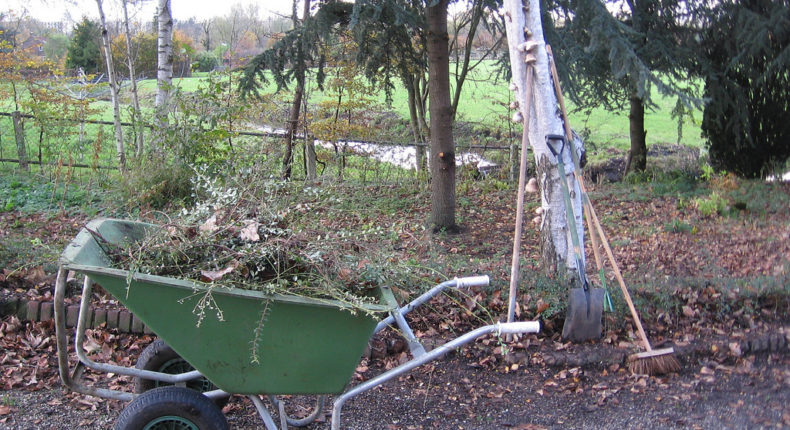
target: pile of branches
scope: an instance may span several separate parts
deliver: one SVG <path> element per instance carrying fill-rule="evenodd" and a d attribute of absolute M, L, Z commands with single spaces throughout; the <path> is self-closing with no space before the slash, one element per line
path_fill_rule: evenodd
<path fill-rule="evenodd" d="M 203 193 L 208 200 L 196 204 L 195 208 L 183 212 L 180 220 L 173 220 L 154 229 L 142 240 L 108 252 L 115 267 L 135 273 L 142 273 L 203 282 L 215 286 L 261 291 L 268 294 L 286 294 L 312 298 L 337 300 L 352 308 L 358 309 L 373 300 L 368 293 L 371 289 L 386 282 L 392 272 L 391 261 L 383 258 L 381 253 L 371 248 L 373 244 L 347 236 L 343 239 L 325 232 L 303 231 L 296 232 L 285 223 L 287 208 L 273 206 L 271 192 L 267 199 L 257 198 L 256 193 L 224 189 L 211 189 L 215 184 L 207 182 L 208 192 Z"/>

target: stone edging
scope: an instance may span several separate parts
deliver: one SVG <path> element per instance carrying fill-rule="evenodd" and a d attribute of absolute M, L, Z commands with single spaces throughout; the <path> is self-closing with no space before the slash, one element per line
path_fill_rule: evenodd
<path fill-rule="evenodd" d="M 680 358 L 696 356 L 710 356 L 722 351 L 737 357 L 741 355 L 768 352 L 790 353 L 790 328 L 786 327 L 774 333 L 756 334 L 748 339 L 733 340 L 729 339 L 710 342 L 701 341 L 684 346 L 675 346 L 675 355 Z M 601 365 L 622 364 L 632 352 L 617 348 L 601 348 L 597 353 L 564 351 L 538 353 L 541 361 L 551 367 L 575 367 Z M 89 329 L 103 325 L 107 328 L 116 329 L 121 333 L 152 334 L 153 332 L 139 319 L 126 309 L 112 310 L 90 307 L 90 315 L 87 321 Z M 0 316 L 16 315 L 20 320 L 43 322 L 54 319 L 54 303 L 49 301 L 14 299 L 9 301 L 0 301 Z M 71 328 L 76 327 L 79 310 L 79 305 L 68 305 L 66 309 L 66 326 Z M 508 360 L 516 363 L 527 364 L 530 360 L 526 353 L 511 355 Z M 368 347 L 367 353 L 374 355 L 373 348 Z M 432 339 L 425 339 L 429 344 Z"/>
<path fill-rule="evenodd" d="M 141 320 L 125 309 L 112 310 L 90 307 L 87 322 L 88 328 L 96 328 L 103 324 L 107 328 L 112 328 L 124 333 L 138 333 L 152 334 L 151 330 L 146 327 Z M 0 316 L 16 315 L 21 320 L 42 322 L 54 320 L 54 303 L 50 301 L 45 301 L 18 299 L 0 302 Z M 70 328 L 76 327 L 79 313 L 79 305 L 67 305 L 66 310 L 66 326 Z"/>
<path fill-rule="evenodd" d="M 777 353 L 786 354 L 790 353 L 790 328 L 784 327 L 775 332 L 769 333 L 754 333 L 749 338 L 737 339 L 724 338 L 711 341 L 700 340 L 685 346 L 674 346 L 675 356 L 682 359 L 690 359 L 696 356 L 707 357 L 724 354 L 736 358 L 744 355 L 762 353 Z M 539 353 L 541 359 L 547 365 L 557 367 L 576 367 L 600 365 L 606 366 L 614 364 L 623 364 L 634 351 L 627 351 L 620 348 L 603 348 L 596 353 L 560 351 Z"/>

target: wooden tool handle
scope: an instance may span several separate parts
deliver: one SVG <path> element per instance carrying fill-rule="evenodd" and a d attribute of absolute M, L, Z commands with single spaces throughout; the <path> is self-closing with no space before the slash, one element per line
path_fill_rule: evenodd
<path fill-rule="evenodd" d="M 625 284 L 604 232 L 588 196 L 582 175 L 577 175 L 577 179 L 582 193 L 582 198 L 586 213 L 592 216 L 588 219 L 588 226 L 598 269 L 602 269 L 602 263 L 598 254 L 595 233 L 590 225 L 590 218 L 592 219 L 611 264 L 616 278 L 636 325 L 640 337 L 645 345 L 647 352 L 652 351 L 651 347 L 627 288 Z M 553 81 L 556 95 L 559 102 L 564 123 L 564 129 L 571 146 L 571 153 L 574 158 L 574 163 L 576 168 L 580 168 L 572 142 L 573 138 L 562 93 L 555 63 L 553 60 L 553 54 L 550 46 L 546 45 L 547 52 L 552 59 L 550 62 Z"/>

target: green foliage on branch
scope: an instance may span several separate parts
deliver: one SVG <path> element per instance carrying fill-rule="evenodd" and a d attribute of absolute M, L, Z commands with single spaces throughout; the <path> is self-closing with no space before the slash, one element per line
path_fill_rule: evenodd
<path fill-rule="evenodd" d="M 715 10 L 710 26 L 703 38 L 705 89 L 706 104 L 702 124 L 703 133 L 707 137 L 711 162 L 716 168 L 728 170 L 745 177 L 757 177 L 767 174 L 790 158 L 790 61 L 790 1 L 753 0 L 744 2 L 722 1 Z"/>
<path fill-rule="evenodd" d="M 278 89 L 286 89 L 291 82 L 304 82 L 307 71 L 308 65 L 316 66 L 317 70 L 316 82 L 321 88 L 325 77 L 324 68 L 326 60 L 322 52 L 322 41 L 328 39 L 339 25 L 347 25 L 353 4 L 342 2 L 330 1 L 323 4 L 315 15 L 307 18 L 304 23 L 290 30 L 269 49 L 253 58 L 243 69 L 243 75 L 239 82 L 239 87 L 243 96 L 251 95 L 259 96 L 259 89 L 261 85 L 271 79 L 276 83 Z M 271 74 L 267 75 L 268 70 Z"/>

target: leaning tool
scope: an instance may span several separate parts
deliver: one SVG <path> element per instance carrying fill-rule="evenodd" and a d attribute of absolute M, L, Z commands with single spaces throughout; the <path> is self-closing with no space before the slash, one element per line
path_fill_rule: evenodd
<path fill-rule="evenodd" d="M 578 179 L 582 193 L 582 202 L 588 229 L 590 232 L 591 243 L 602 289 L 603 288 L 605 297 L 604 304 L 604 311 L 613 312 L 613 306 L 611 296 L 608 289 L 605 276 L 604 263 L 601 258 L 596 236 L 592 223 L 592 218 L 590 213 L 592 206 L 587 194 L 583 176 L 580 171 L 581 165 L 578 155 L 573 149 L 574 134 L 571 128 L 565 105 L 558 74 L 552 51 L 551 46 L 547 44 L 546 48 L 549 60 L 551 74 L 554 86 L 555 94 L 559 104 L 566 138 L 571 148 L 571 153 L 574 164 L 574 171 Z"/>
<path fill-rule="evenodd" d="M 588 226 L 591 221 L 595 228 L 594 232 L 591 226 L 589 229 L 602 282 L 606 282 L 603 273 L 603 267 L 599 261 L 595 236 L 596 230 L 599 236 L 612 266 L 614 273 L 636 325 L 640 337 L 647 351 L 629 356 L 627 360 L 629 370 L 634 373 L 655 375 L 675 372 L 681 369 L 679 361 L 674 357 L 674 351 L 672 347 L 654 350 L 651 346 L 632 301 L 612 252 L 606 236 L 599 221 L 588 195 L 581 172 L 581 164 L 577 153 L 571 148 L 571 155 L 573 159 L 576 176 L 579 183 L 586 214 L 588 218 Z M 546 47 L 549 56 L 555 91 L 561 110 L 564 127 L 568 139 L 573 139 L 573 136 L 565 107 L 557 71 L 550 45 Z"/>
<path fill-rule="evenodd" d="M 566 145 L 566 141 L 564 135 L 546 135 L 546 143 L 553 155 L 557 158 L 560 180 L 568 227 L 570 233 L 579 280 L 582 288 L 572 288 L 569 293 L 568 308 L 563 329 L 563 338 L 576 342 L 600 338 L 602 331 L 602 317 L 604 293 L 602 289 L 591 289 L 587 280 L 580 242 L 574 213 L 567 181 L 565 167 L 562 157 L 562 153 Z M 554 142 L 560 142 L 559 152 L 554 146 Z"/>

